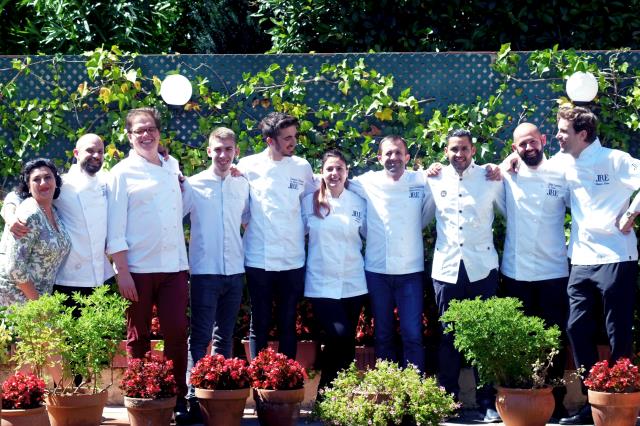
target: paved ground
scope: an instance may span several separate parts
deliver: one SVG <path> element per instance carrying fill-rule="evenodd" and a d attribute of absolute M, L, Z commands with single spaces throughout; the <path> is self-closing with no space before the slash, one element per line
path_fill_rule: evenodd
<path fill-rule="evenodd" d="M 123 407 L 106 407 L 103 415 L 104 419 L 103 425 L 128 425 L 129 423 L 127 418 L 126 409 Z M 446 426 L 473 425 L 485 424 L 480 419 L 476 417 L 472 411 L 464 411 L 461 417 L 444 423 L 442 424 Z M 258 422 L 253 409 L 246 409 L 242 424 L 244 426 L 257 426 Z M 309 415 L 308 411 L 303 411 L 302 416 L 298 424 L 300 425 L 315 426 L 322 426 L 321 422 L 312 421 L 308 416 Z M 503 425 L 503 423 L 498 423 L 494 425 Z M 549 425 L 554 425 L 557 423 L 549 423 Z"/>

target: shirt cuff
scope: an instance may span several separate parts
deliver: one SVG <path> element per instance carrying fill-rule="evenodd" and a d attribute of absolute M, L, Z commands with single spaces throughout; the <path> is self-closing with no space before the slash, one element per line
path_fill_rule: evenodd
<path fill-rule="evenodd" d="M 128 246 L 125 238 L 119 238 L 117 239 L 109 240 L 107 243 L 107 254 L 110 255 L 121 251 L 128 250 Z"/>

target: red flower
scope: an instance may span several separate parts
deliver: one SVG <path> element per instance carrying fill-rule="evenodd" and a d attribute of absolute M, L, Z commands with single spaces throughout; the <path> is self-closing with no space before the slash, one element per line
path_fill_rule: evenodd
<path fill-rule="evenodd" d="M 198 388 L 213 390 L 227 390 L 247 388 L 251 385 L 251 378 L 249 372 L 249 367 L 246 361 L 238 358 L 225 359 L 222 355 L 207 355 L 198 361 L 191 371 L 190 381 L 192 385 Z"/>
<path fill-rule="evenodd" d="M 297 362 L 288 358 L 283 354 L 277 353 L 270 348 L 267 348 L 260 352 L 252 361 L 249 368 L 253 387 L 263 389 L 285 390 L 292 389 L 299 389 L 303 387 L 306 376 L 306 372 L 302 366 Z"/>
<path fill-rule="evenodd" d="M 613 367 L 609 367 L 608 360 L 601 361 L 595 364 L 591 369 L 588 376 L 584 382 L 588 389 L 603 392 L 618 393 L 635 392 L 640 391 L 640 373 L 638 367 L 631 362 L 628 358 L 620 358 Z"/>
<path fill-rule="evenodd" d="M 139 398 L 150 398 L 154 399 L 174 396 L 177 392 L 177 388 L 173 372 L 173 362 L 148 354 L 145 359 L 131 359 L 120 383 L 120 387 L 124 392 L 126 397 Z"/>
<path fill-rule="evenodd" d="M 45 390 L 45 382 L 32 373 L 26 375 L 19 372 L 14 375 L 9 377 L 2 385 L 2 409 L 29 409 L 41 407 Z"/>

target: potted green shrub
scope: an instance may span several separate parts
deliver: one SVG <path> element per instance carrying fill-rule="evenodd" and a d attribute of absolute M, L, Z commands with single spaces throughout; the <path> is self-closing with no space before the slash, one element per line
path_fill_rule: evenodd
<path fill-rule="evenodd" d="M 176 402 L 177 387 L 173 373 L 173 361 L 148 354 L 145 359 L 131 359 L 121 381 L 120 386 L 124 393 L 124 404 L 127 410 L 131 426 L 162 426 L 169 425 Z"/>
<path fill-rule="evenodd" d="M 226 359 L 221 355 L 207 355 L 198 361 L 191 371 L 190 382 L 195 388 L 195 395 L 198 399 L 206 426 L 225 425 L 232 426 L 241 424 L 245 406 L 249 393 L 251 381 L 248 364 L 245 360 L 234 358 Z"/>
<path fill-rule="evenodd" d="M 26 374 L 19 372 L 7 378 L 2 385 L 2 392 L 3 396 L 2 405 L 3 410 L 1 424 L 3 426 L 47 426 L 49 422 L 44 404 L 45 382 L 32 373 Z"/>
<path fill-rule="evenodd" d="M 638 366 L 634 365 L 628 358 L 620 358 L 611 368 L 607 360 L 600 361 L 593 366 L 585 380 L 585 384 L 588 389 L 588 398 L 591 408 L 594 422 L 596 426 L 615 426 L 635 425 L 640 409 L 640 372 Z"/>
<path fill-rule="evenodd" d="M 78 307 L 65 307 L 66 296 L 61 294 L 43 295 L 39 299 L 9 307 L 8 319 L 17 337 L 16 351 L 12 359 L 19 365 L 29 365 L 40 378 L 45 371 L 54 377 L 56 383 L 47 390 L 45 401 L 51 425 L 100 425 L 102 411 L 107 401 L 107 389 L 111 384 L 103 387 L 101 381 L 101 371 L 109 366 L 116 353 L 125 325 L 125 310 L 129 302 L 117 294 L 110 293 L 107 285 L 96 289 L 90 296 L 73 295 Z M 80 310 L 77 319 L 73 315 L 73 309 Z M 76 377 L 82 377 L 82 383 L 74 383 Z"/>
<path fill-rule="evenodd" d="M 437 385 L 434 378 L 424 376 L 413 366 L 403 369 L 393 362 L 378 360 L 375 368 L 360 372 L 354 362 L 348 369 L 340 372 L 330 386 L 322 391 L 321 398 L 314 410 L 314 415 L 328 424 L 347 426 L 360 426 L 370 425 L 383 426 L 395 424 L 437 425 L 445 419 L 453 415 L 459 406 L 450 395 Z"/>
<path fill-rule="evenodd" d="M 454 345 L 477 370 L 480 384 L 494 384 L 498 390 L 496 405 L 505 425 L 545 425 L 553 413 L 554 401 L 551 392 L 552 388 L 546 380 L 547 371 L 559 346 L 560 331 L 556 326 L 545 327 L 544 321 L 536 317 L 523 315 L 522 304 L 517 298 L 494 298 L 486 300 L 476 299 L 470 300 L 452 301 L 449 308 L 440 319 L 447 324 L 445 332 L 454 334 Z"/>
<path fill-rule="evenodd" d="M 301 403 L 304 399 L 304 381 L 306 377 L 305 369 L 296 361 L 289 358 L 268 348 L 260 352 L 251 362 L 250 371 L 257 414 L 261 426 L 293 426 L 297 424 Z"/>

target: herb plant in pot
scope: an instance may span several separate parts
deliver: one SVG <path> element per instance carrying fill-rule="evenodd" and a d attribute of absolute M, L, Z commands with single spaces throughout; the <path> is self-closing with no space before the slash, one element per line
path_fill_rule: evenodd
<path fill-rule="evenodd" d="M 554 400 L 551 392 L 553 388 L 546 382 L 546 373 L 559 346 L 560 330 L 555 326 L 546 328 L 544 321 L 537 317 L 525 316 L 522 311 L 522 303 L 516 298 L 493 298 L 485 300 L 478 298 L 472 300 L 452 301 L 449 308 L 440 319 L 447 324 L 445 332 L 454 334 L 454 345 L 478 371 L 480 384 L 491 384 L 497 387 L 496 407 L 506 426 L 543 426 L 549 421 L 554 408 Z"/>
<path fill-rule="evenodd" d="M 243 416 L 245 404 L 249 394 L 251 379 L 249 372 L 249 367 L 246 361 L 238 358 L 225 359 L 222 355 L 207 355 L 198 361 L 191 371 L 190 382 L 195 388 L 195 395 L 198 399 L 203 417 L 207 426 L 225 425 L 230 426 L 240 425 Z"/>
<path fill-rule="evenodd" d="M 306 375 L 304 368 L 297 362 L 280 353 L 277 353 L 270 348 L 262 350 L 251 362 L 250 369 L 254 398 L 260 426 L 293 426 L 297 424 L 301 403 L 304 399 L 304 382 Z"/>
<path fill-rule="evenodd" d="M 65 296 L 60 294 L 46 295 L 23 304 L 14 305 L 9 308 L 9 320 L 17 336 L 16 351 L 12 359 L 19 365 L 30 365 L 40 377 L 46 369 L 50 375 L 54 375 L 55 385 L 49 388 L 44 398 L 51 426 L 99 425 L 102 418 L 102 412 L 107 401 L 107 387 L 101 386 L 101 371 L 109 367 L 118 350 L 118 345 L 125 326 L 124 312 L 129 303 L 117 294 L 110 293 L 107 285 L 96 289 L 90 296 L 73 295 L 76 306 L 72 308 L 64 306 Z M 79 313 L 75 319 L 72 313 L 75 308 Z M 76 378 L 82 378 L 81 382 L 76 382 Z"/>
<path fill-rule="evenodd" d="M 588 391 L 588 398 L 591 408 L 594 422 L 596 426 L 634 426 L 640 410 L 640 372 L 638 366 L 634 365 L 628 358 L 621 358 L 611 368 L 607 360 L 600 361 L 592 367 L 585 381 Z"/>
<path fill-rule="evenodd" d="M 146 359 L 131 359 L 121 381 L 120 386 L 124 393 L 124 404 L 127 410 L 131 426 L 164 426 L 169 425 L 176 402 L 177 387 L 173 373 L 173 362 L 148 354 Z"/>
<path fill-rule="evenodd" d="M 314 414 L 329 425 L 356 426 L 404 424 L 430 425 L 435 426 L 455 413 L 459 406 L 449 394 L 437 385 L 434 378 L 424 376 L 413 366 L 403 369 L 393 362 L 378 360 L 375 368 L 360 372 L 354 362 L 348 369 L 341 371 L 330 387 L 323 389 L 321 401 L 316 404 Z"/>
<path fill-rule="evenodd" d="M 1 426 L 49 426 L 48 418 L 44 404 L 45 382 L 32 373 L 26 374 L 18 372 L 7 379 L 2 385 L 2 392 L 3 396 L 2 405 L 3 410 L 2 415 Z"/>

